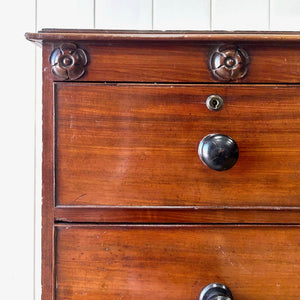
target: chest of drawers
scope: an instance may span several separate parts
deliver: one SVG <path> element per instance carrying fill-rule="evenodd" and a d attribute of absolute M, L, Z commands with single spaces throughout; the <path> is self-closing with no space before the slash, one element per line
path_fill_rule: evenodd
<path fill-rule="evenodd" d="M 45 30 L 25 36 L 29 39 L 43 45 L 43 179 L 42 274 L 43 300 L 104 299 L 254 299 L 300 299 L 300 149 L 300 35 L 296 33 L 132 32 L 57 30 Z"/>

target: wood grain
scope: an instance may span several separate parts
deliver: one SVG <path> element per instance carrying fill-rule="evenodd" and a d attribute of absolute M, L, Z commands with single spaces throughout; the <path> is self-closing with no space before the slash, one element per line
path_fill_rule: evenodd
<path fill-rule="evenodd" d="M 182 31 L 138 30 L 128 30 L 124 31 L 116 30 L 100 30 L 82 29 L 78 30 L 74 29 L 44 29 L 36 33 L 26 33 L 25 37 L 29 40 L 42 43 L 41 42 L 71 41 L 85 41 L 94 42 L 120 40 L 120 41 L 133 40 L 144 41 L 142 40 L 155 41 L 206 41 L 211 41 L 215 42 L 224 41 L 236 42 L 236 41 L 259 42 L 278 42 L 291 42 L 300 41 L 300 37 L 299 32 L 293 31 L 287 31 L 283 33 L 282 31 L 236 31 L 232 32 L 228 31 Z"/>
<path fill-rule="evenodd" d="M 228 226 L 229 223 L 300 223 L 299 205 L 300 193 L 300 139 L 300 99 L 299 86 L 291 83 L 300 83 L 299 33 L 283 33 L 165 32 L 123 32 L 83 30 L 48 30 L 35 34 L 27 34 L 27 38 L 43 44 L 43 156 L 42 299 L 197 299 L 202 288 L 209 283 L 219 281 L 232 288 L 235 299 L 299 299 L 299 226 Z M 246 50 L 250 58 L 249 70 L 246 77 L 234 84 L 215 84 L 208 67 L 210 54 L 217 46 L 229 42 Z M 228 172 L 216 173 L 203 165 L 197 155 L 198 142 L 206 135 L 215 131 L 234 137 L 240 149 L 239 162 Z M 48 59 L 55 48 L 70 40 L 88 53 L 87 73 L 76 83 L 55 82 Z M 205 98 L 212 94 L 219 94 L 226 100 L 223 110 L 214 113 L 206 109 Z M 83 224 L 85 222 L 144 223 L 144 226 L 107 226 Z M 222 223 L 222 226 L 178 225 L 158 225 L 158 223 Z M 62 222 L 77 222 L 81 224 L 57 225 Z"/>
<path fill-rule="evenodd" d="M 147 82 L 220 82 L 213 77 L 209 67 L 209 59 L 212 53 L 221 45 L 228 42 L 222 39 L 212 43 L 201 41 L 127 41 L 101 41 L 97 43 L 92 43 L 76 42 L 77 46 L 85 50 L 88 54 L 89 62 L 86 75 L 82 77 L 77 81 Z M 300 83 L 300 63 L 297 58 L 299 55 L 299 47 L 297 43 L 293 42 L 280 43 L 276 44 L 269 43 L 254 43 L 236 42 L 237 46 L 246 50 L 249 55 L 250 60 L 249 69 L 246 76 L 241 79 L 233 82 L 252 83 Z M 53 48 L 60 46 L 61 42 L 53 43 L 48 54 L 50 58 Z M 56 80 L 49 69 L 49 76 Z"/>
<path fill-rule="evenodd" d="M 300 224 L 300 208 L 298 207 L 207 207 L 191 206 L 171 207 L 147 207 L 101 206 L 56 206 L 54 210 L 55 221 L 60 222 L 117 223 L 161 223 L 170 224 L 207 223 L 230 224 L 234 223 L 267 224 Z"/>
<path fill-rule="evenodd" d="M 298 206 L 300 195 L 300 142 L 298 138 L 300 131 L 300 95 L 298 86 L 252 85 L 131 85 L 65 84 L 56 84 L 56 205 L 161 206 Z M 238 162 L 232 169 L 222 172 L 213 171 L 202 164 L 197 153 L 197 147 L 202 138 L 211 133 L 221 133 L 231 136 L 238 144 L 240 155 Z M 225 104 L 220 112 L 211 112 L 206 108 L 205 101 L 210 94 L 218 94 L 224 98 Z"/>
<path fill-rule="evenodd" d="M 48 72 L 43 72 L 43 126 L 42 130 L 43 138 L 42 169 L 42 229 L 42 270 L 41 274 L 42 286 L 42 300 L 54 300 L 54 252 L 55 254 L 54 245 L 54 228 L 53 224 L 54 220 L 54 214 L 55 196 L 54 189 L 55 179 L 54 172 L 55 158 L 53 150 L 54 148 L 54 126 L 53 119 L 54 111 L 53 96 L 53 84 Z M 47 69 L 49 64 L 47 52 L 43 50 L 43 69 Z"/>
<path fill-rule="evenodd" d="M 56 265 L 56 300 L 69 299 L 104 299 L 173 299 L 198 299 L 201 290 L 208 284 L 214 282 L 220 282 L 227 285 L 231 290 L 235 300 L 299 299 L 300 289 L 300 259 L 299 254 L 300 240 L 299 227 L 278 226 L 128 226 L 59 226 L 56 230 L 57 234 L 56 245 L 57 254 Z"/>

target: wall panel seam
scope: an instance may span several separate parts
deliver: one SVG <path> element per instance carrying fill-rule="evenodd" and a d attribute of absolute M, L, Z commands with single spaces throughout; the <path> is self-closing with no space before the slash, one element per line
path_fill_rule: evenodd
<path fill-rule="evenodd" d="M 152 27 L 152 31 L 154 28 L 154 0 L 152 0 L 152 26 L 151 24 Z"/>
<path fill-rule="evenodd" d="M 96 0 L 93 0 L 93 29 L 96 29 Z"/>
<path fill-rule="evenodd" d="M 269 31 L 271 27 L 270 23 L 271 25 L 271 0 L 268 0 L 268 29 Z"/>
<path fill-rule="evenodd" d="M 212 30 L 212 21 L 213 15 L 212 12 L 213 14 L 212 9 L 213 5 L 212 1 L 214 0 L 210 0 L 210 30 Z"/>

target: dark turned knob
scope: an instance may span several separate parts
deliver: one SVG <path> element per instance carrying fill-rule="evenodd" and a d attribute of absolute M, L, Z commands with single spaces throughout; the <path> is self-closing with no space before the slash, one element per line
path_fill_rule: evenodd
<path fill-rule="evenodd" d="M 239 154 L 238 147 L 235 141 L 231 137 L 221 134 L 216 133 L 207 135 L 203 138 L 199 145 L 198 152 L 200 158 L 203 163 L 212 169 L 218 171 L 222 171 L 227 170 L 233 167 L 236 162 L 237 162 Z"/>
<path fill-rule="evenodd" d="M 229 288 L 222 284 L 218 283 L 212 283 L 204 288 L 201 293 L 199 299 L 200 300 L 233 300 L 233 297 L 231 292 Z"/>

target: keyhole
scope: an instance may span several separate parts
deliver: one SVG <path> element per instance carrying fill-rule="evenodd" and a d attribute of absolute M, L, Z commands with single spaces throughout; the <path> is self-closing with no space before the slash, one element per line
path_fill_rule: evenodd
<path fill-rule="evenodd" d="M 211 95 L 207 98 L 206 103 L 206 105 L 209 110 L 213 111 L 217 111 L 221 109 L 222 109 L 223 105 L 223 99 L 218 95 Z"/>
<path fill-rule="evenodd" d="M 212 105 L 214 109 L 217 109 L 219 105 L 219 101 L 215 99 L 212 100 Z"/>

